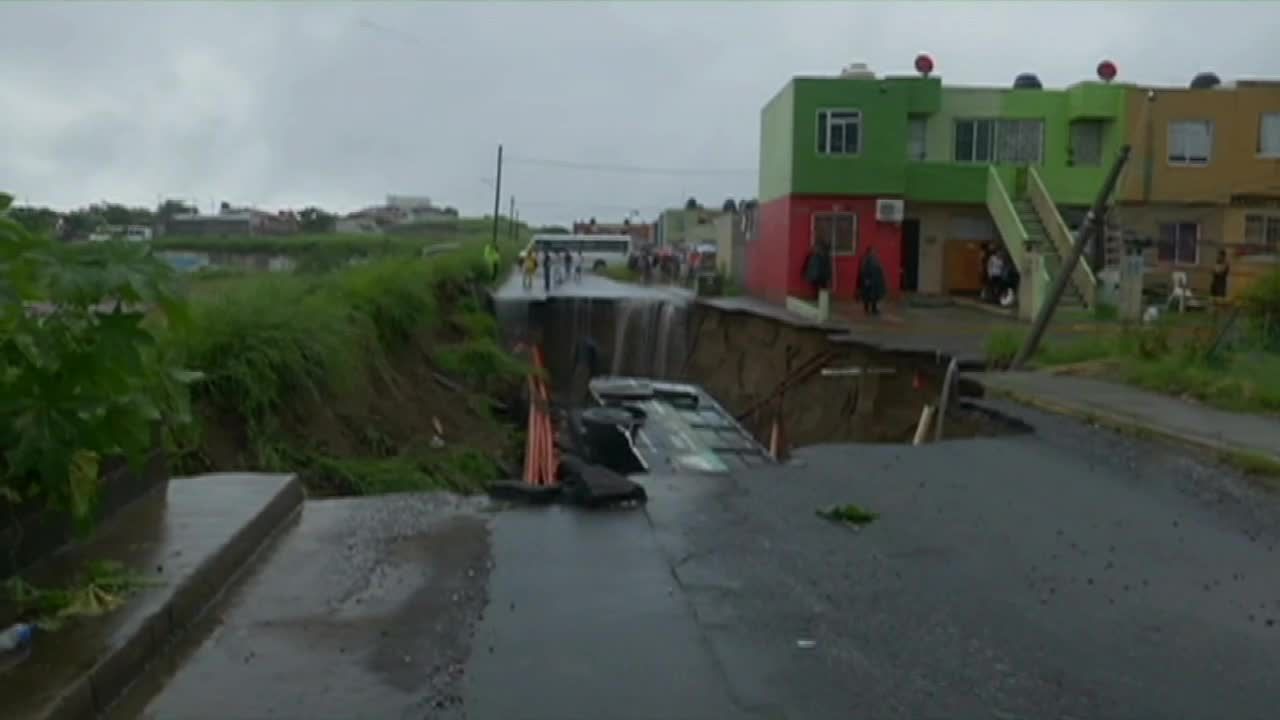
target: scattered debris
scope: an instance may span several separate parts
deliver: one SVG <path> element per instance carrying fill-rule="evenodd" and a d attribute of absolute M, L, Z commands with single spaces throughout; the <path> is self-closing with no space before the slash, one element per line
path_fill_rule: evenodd
<path fill-rule="evenodd" d="M 868 511 L 855 504 L 847 504 L 818 510 L 818 515 L 832 521 L 845 523 L 856 527 L 860 527 L 869 524 L 880 516 L 876 513 Z"/>

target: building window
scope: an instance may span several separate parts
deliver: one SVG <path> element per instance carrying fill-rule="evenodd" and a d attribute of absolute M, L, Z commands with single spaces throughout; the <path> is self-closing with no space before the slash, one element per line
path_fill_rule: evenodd
<path fill-rule="evenodd" d="M 1280 252 L 1280 216 L 1252 215 L 1245 215 L 1245 231 L 1244 243 L 1251 249 L 1256 249 L 1271 253 Z"/>
<path fill-rule="evenodd" d="M 1280 113 L 1265 113 L 1260 116 L 1258 140 L 1258 154 L 1266 157 L 1280 157 Z"/>
<path fill-rule="evenodd" d="M 1212 149 L 1213 125 L 1212 121 L 1197 121 L 1172 121 L 1168 127 L 1168 160 L 1171 165 L 1196 166 L 1204 166 L 1210 162 Z"/>
<path fill-rule="evenodd" d="M 909 117 L 907 128 L 907 156 L 909 161 L 925 161 L 927 152 L 926 134 L 927 128 L 927 117 Z"/>
<path fill-rule="evenodd" d="M 817 112 L 817 148 L 819 154 L 848 155 L 856 155 L 860 153 L 861 137 L 861 112 L 857 110 L 822 110 Z"/>
<path fill-rule="evenodd" d="M 1043 121 L 1036 119 L 1006 120 L 984 119 L 956 120 L 955 131 L 954 158 L 956 162 L 1012 164 L 1038 164 L 1042 162 L 1043 152 Z"/>
<path fill-rule="evenodd" d="M 815 213 L 812 220 L 813 226 L 811 244 L 816 245 L 821 242 L 827 242 L 832 249 L 833 255 L 852 255 L 856 250 L 857 221 L 855 213 L 833 212 L 831 213 Z"/>
<path fill-rule="evenodd" d="M 1196 265 L 1199 261 L 1199 225 L 1195 223 L 1166 223 L 1159 225 L 1159 237 L 1157 245 L 1157 254 L 1159 262 L 1168 262 L 1185 265 Z"/>
<path fill-rule="evenodd" d="M 956 120 L 955 128 L 954 158 L 956 162 L 989 163 L 994 160 L 994 144 L 995 120 Z"/>
<path fill-rule="evenodd" d="M 1100 166 L 1102 159 L 1103 131 L 1103 121 L 1091 120 L 1073 122 L 1070 127 L 1071 131 L 1070 144 L 1072 164 L 1076 166 Z"/>

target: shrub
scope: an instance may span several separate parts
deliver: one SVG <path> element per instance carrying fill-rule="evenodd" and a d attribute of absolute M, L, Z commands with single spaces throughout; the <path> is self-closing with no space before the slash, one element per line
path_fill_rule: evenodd
<path fill-rule="evenodd" d="M 1280 271 L 1274 271 L 1264 276 L 1241 295 L 1241 305 L 1251 331 L 1261 347 L 1274 351 L 1280 350 Z"/>
<path fill-rule="evenodd" d="M 173 356 L 157 345 L 153 324 L 182 323 L 186 315 L 172 270 L 146 247 L 117 241 L 70 247 L 33 236 L 4 213 L 12 199 L 0 193 L 0 446 L 6 450 L 0 465 L 0 501 L 16 504 L 40 500 L 72 517 L 82 531 L 90 527 L 99 493 L 101 461 L 109 456 L 122 456 L 138 464 L 151 448 L 152 427 L 163 420 L 179 425 L 186 421 L 183 384 L 192 378 L 172 362 Z M 160 318 L 147 323 L 148 311 Z"/>
<path fill-rule="evenodd" d="M 988 366 L 993 367 L 1007 367 L 1013 360 L 1021 347 L 1026 334 L 1024 330 L 1012 328 L 997 328 L 988 335 L 985 346 L 985 353 Z"/>

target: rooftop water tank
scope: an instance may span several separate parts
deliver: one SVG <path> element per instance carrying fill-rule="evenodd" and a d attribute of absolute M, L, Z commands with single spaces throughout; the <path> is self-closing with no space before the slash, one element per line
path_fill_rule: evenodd
<path fill-rule="evenodd" d="M 1188 86 L 1192 89 L 1212 89 L 1222 84 L 1220 79 L 1214 72 L 1202 72 L 1195 75 Z"/>
<path fill-rule="evenodd" d="M 1042 84 L 1037 75 L 1033 73 L 1021 73 L 1014 78 L 1013 89 L 1042 89 Z"/>
<path fill-rule="evenodd" d="M 842 69 L 840 76 L 844 78 L 869 79 L 875 79 L 875 74 L 865 63 L 857 62 L 848 65 Z"/>

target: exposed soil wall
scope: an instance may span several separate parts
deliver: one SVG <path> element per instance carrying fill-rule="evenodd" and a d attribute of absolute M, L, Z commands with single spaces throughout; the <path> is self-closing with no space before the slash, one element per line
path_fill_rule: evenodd
<path fill-rule="evenodd" d="M 706 304 L 607 298 L 555 298 L 522 306 L 528 311 L 505 310 L 508 316 L 519 314 L 527 323 L 526 336 L 543 344 L 555 394 L 563 401 L 581 402 L 586 379 L 581 367 L 575 367 L 575 352 L 583 338 L 589 337 L 601 351 L 602 372 L 686 381 L 701 385 L 734 415 L 748 414 L 742 422 L 761 441 L 767 443 L 775 416 L 780 411 L 788 443 L 802 445 L 836 442 L 907 442 L 912 438 L 924 404 L 937 404 L 949 360 L 929 353 L 882 352 L 871 345 L 832 339 L 827 331 L 738 310 L 727 310 Z M 993 424 L 987 416 L 963 411 L 956 397 L 946 422 L 946 438 L 999 433 L 1008 429 Z M 823 376 L 817 369 L 860 369 L 875 371 L 861 376 Z M 779 385 L 807 365 L 816 371 L 798 379 L 779 397 Z"/>

